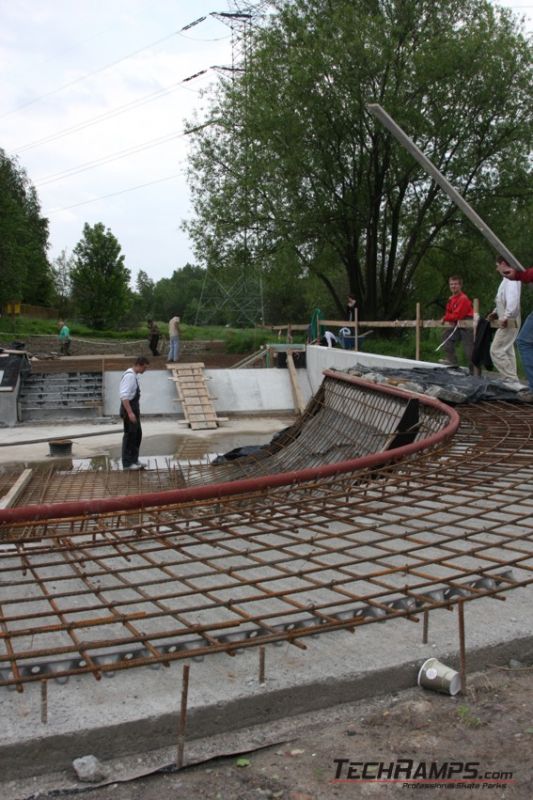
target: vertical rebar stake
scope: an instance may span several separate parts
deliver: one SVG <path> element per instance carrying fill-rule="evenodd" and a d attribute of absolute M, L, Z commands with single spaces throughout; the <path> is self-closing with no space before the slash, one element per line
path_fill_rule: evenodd
<path fill-rule="evenodd" d="M 43 724 L 47 724 L 48 710 L 47 685 L 48 681 L 44 678 L 41 682 L 41 721 Z"/>
<path fill-rule="evenodd" d="M 424 609 L 423 616 L 423 637 L 422 641 L 424 645 L 428 643 L 429 616 L 429 611 Z"/>
<path fill-rule="evenodd" d="M 177 750 L 176 765 L 178 769 L 181 769 L 183 765 L 183 758 L 185 738 L 185 734 L 187 715 L 187 706 L 190 664 L 183 665 L 181 700 L 180 715 L 177 740 Z"/>
<path fill-rule="evenodd" d="M 263 644 L 259 648 L 259 683 L 264 686 L 265 683 L 265 648 Z"/>
<path fill-rule="evenodd" d="M 465 641 L 464 607 L 464 600 L 459 600 L 458 605 L 459 633 L 460 657 L 461 694 L 466 696 L 466 664 Z"/>

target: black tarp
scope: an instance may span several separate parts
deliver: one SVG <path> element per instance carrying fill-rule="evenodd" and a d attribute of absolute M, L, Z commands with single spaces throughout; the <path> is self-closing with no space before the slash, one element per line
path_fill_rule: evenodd
<path fill-rule="evenodd" d="M 346 370 L 347 372 L 364 378 L 372 374 L 378 376 L 383 376 L 384 382 L 390 378 L 396 383 L 399 378 L 406 384 L 417 385 L 416 391 L 428 394 L 450 404 L 471 403 L 486 401 L 520 401 L 518 392 L 508 387 L 502 380 L 492 376 L 483 375 L 479 377 L 470 375 L 466 368 L 417 367 L 410 369 L 369 367 L 361 365 Z"/>

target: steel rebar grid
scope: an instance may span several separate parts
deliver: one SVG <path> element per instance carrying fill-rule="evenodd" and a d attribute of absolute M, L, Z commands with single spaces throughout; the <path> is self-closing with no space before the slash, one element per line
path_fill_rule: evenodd
<path fill-rule="evenodd" d="M 382 461 L 380 454 L 391 446 L 409 401 L 409 395 L 400 391 L 381 387 L 379 391 L 373 385 L 349 375 L 331 373 L 326 378 L 320 390 L 310 403 L 302 418 L 253 455 L 223 464 L 211 463 L 209 458 L 190 461 L 168 462 L 166 471 L 159 469 L 135 473 L 123 472 L 98 464 L 91 471 L 69 462 L 66 469 L 43 468 L 39 479 L 28 485 L 20 497 L 19 505 L 50 504 L 135 495 L 177 489 L 186 486 L 192 487 L 264 477 L 332 466 L 335 471 L 339 463 L 345 462 L 351 472 L 353 459 L 375 455 Z M 457 424 L 451 411 L 434 400 L 420 401 L 415 429 L 408 441 L 414 449 L 428 446 L 431 439 L 438 440 L 451 433 Z M 0 512 L 0 524 L 4 515 Z"/>
<path fill-rule="evenodd" d="M 251 646 L 284 639 L 301 645 L 303 636 L 398 617 L 417 619 L 424 611 L 503 592 L 533 582 L 533 502 L 528 494 L 533 470 L 533 413 L 528 406 L 486 405 L 462 409 L 463 424 L 451 444 L 402 462 L 329 479 L 238 496 L 171 507 L 20 526 L 14 551 L 3 549 L 0 560 L 0 686 L 91 672 L 98 678 L 102 672 Z"/>

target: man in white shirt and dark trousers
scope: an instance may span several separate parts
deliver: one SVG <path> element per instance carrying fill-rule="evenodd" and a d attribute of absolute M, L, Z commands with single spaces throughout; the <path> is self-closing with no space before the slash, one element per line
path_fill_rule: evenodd
<path fill-rule="evenodd" d="M 119 390 L 121 404 L 120 413 L 124 426 L 124 432 L 122 444 L 122 461 L 123 469 L 137 470 L 146 468 L 138 460 L 142 434 L 140 411 L 140 389 L 138 377 L 146 371 L 149 361 L 146 357 L 140 356 L 135 359 L 134 365 L 125 372 L 122 377 Z"/>
<path fill-rule="evenodd" d="M 503 277 L 496 295 L 496 309 L 489 315 L 489 319 L 498 320 L 500 326 L 495 333 L 490 350 L 490 356 L 495 367 L 509 387 L 517 390 L 524 389 L 518 378 L 514 343 L 518 335 L 521 321 L 520 314 L 521 283 Z M 501 257 L 496 261 L 497 269 L 500 264 L 508 266 L 506 261 Z"/>
<path fill-rule="evenodd" d="M 169 322 L 169 350 L 167 360 L 169 363 L 177 362 L 179 358 L 180 348 L 180 318 L 178 315 L 174 315 Z"/>

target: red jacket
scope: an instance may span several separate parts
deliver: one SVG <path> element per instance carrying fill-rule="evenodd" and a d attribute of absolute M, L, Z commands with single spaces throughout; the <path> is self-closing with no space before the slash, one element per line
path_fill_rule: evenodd
<path fill-rule="evenodd" d="M 452 295 L 448 300 L 443 318 L 445 322 L 456 322 L 456 321 L 468 318 L 472 318 L 474 313 L 472 302 L 464 292 L 462 292 L 457 295 Z M 533 275 L 531 279 L 533 282 Z"/>
<path fill-rule="evenodd" d="M 526 283 L 533 282 L 533 267 L 527 269 L 524 271 L 516 271 L 516 275 L 514 279 Z"/>

